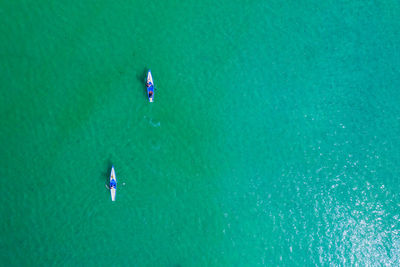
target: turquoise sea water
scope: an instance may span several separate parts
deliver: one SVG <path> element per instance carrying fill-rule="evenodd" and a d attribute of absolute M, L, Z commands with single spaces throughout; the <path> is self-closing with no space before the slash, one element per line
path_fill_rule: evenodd
<path fill-rule="evenodd" d="M 187 1 L 2 1 L 0 5 L 0 113 L 2 125 L 0 129 L 2 193 L 0 209 L 1 218 L 0 261 L 5 266 L 293 266 L 400 264 L 400 90 L 400 3 L 396 1 L 258 1 Z M 144 81 L 147 68 L 152 70 L 157 89 L 154 104 L 147 103 Z M 105 185 L 114 164 L 118 181 L 117 201 L 113 203 Z"/>

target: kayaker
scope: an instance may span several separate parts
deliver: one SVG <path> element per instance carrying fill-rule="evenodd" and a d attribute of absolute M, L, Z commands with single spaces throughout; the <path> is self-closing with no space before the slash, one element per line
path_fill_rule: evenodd
<path fill-rule="evenodd" d="M 146 85 L 148 87 L 150 87 L 152 85 L 151 82 L 147 82 Z"/>
<path fill-rule="evenodd" d="M 151 98 L 153 96 L 153 92 L 151 91 L 149 91 L 149 97 Z"/>

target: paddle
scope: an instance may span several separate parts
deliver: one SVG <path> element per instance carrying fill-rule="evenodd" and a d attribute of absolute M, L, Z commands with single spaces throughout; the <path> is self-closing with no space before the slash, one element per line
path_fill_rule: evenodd
<path fill-rule="evenodd" d="M 106 183 L 105 186 L 109 191 L 110 189 L 110 188 Z M 123 185 L 124 186 L 125 186 L 125 182 L 121 184 Z"/>

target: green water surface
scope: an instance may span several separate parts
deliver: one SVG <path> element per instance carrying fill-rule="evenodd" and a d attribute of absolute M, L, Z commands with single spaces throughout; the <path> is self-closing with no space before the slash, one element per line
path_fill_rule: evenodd
<path fill-rule="evenodd" d="M 0 262 L 5 266 L 248 266 L 400 265 L 400 106 L 400 2 L 393 0 L 381 1 L 276 1 L 247 0 L 243 1 L 74 1 L 16 1 L 0 1 L 0 129 L 2 193 L 0 211 Z M 150 104 L 146 98 L 144 78 L 150 67 L 156 85 L 155 102 Z M 114 164 L 118 181 L 117 200 L 112 203 L 105 185 Z"/>

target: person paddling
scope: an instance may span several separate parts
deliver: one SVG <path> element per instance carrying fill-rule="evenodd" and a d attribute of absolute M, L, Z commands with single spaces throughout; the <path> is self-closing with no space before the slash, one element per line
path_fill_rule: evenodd
<path fill-rule="evenodd" d="M 110 183 L 110 189 L 116 188 L 116 184 L 115 180 L 112 180 Z"/>

